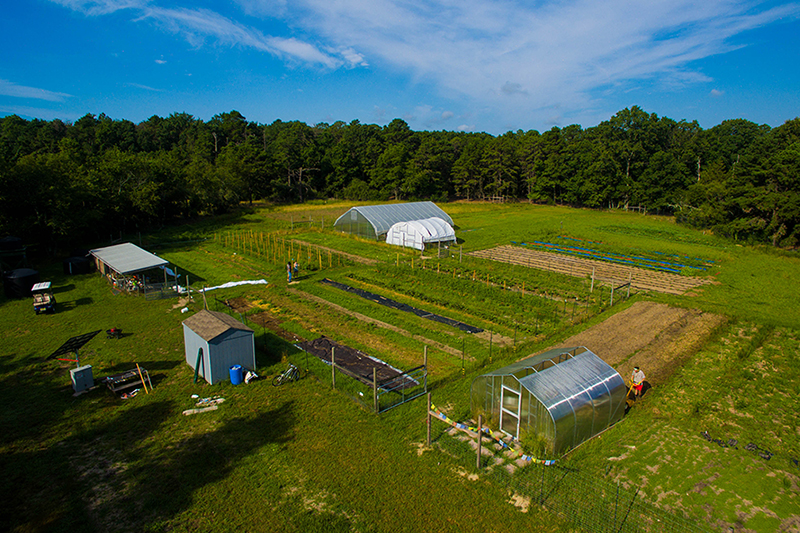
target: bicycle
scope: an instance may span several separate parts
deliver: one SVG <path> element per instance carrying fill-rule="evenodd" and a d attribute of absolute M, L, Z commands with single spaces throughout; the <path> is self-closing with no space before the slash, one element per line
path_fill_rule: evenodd
<path fill-rule="evenodd" d="M 288 368 L 274 378 L 272 382 L 273 386 L 278 386 L 291 381 L 296 381 L 301 378 L 300 371 L 296 366 L 291 363 L 290 362 Z"/>

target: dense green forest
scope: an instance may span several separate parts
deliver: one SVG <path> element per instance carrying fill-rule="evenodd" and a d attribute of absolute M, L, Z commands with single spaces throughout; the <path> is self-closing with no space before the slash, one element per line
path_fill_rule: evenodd
<path fill-rule="evenodd" d="M 736 118 L 704 131 L 697 122 L 678 121 L 648 113 L 634 106 L 589 129 L 574 125 L 545 131 L 515 131 L 501 135 L 440 131 L 413 131 L 399 118 L 383 127 L 359 122 L 309 125 L 298 121 L 263 124 L 248 121 L 237 110 L 217 115 L 207 122 L 182 112 L 138 123 L 89 114 L 72 123 L 23 119 L 14 115 L 0 118 L 0 234 L 11 234 L 53 250 L 205 214 L 221 213 L 244 201 L 301 202 L 322 197 L 372 201 L 430 199 L 435 200 L 500 198 L 594 208 L 638 208 L 650 213 L 673 214 L 680 221 L 734 239 L 795 248 L 800 238 L 800 117 L 775 128 Z"/>

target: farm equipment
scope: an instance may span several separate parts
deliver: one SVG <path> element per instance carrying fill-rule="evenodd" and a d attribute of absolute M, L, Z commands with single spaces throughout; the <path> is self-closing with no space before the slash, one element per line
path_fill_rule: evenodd
<path fill-rule="evenodd" d="M 51 282 L 50 281 L 37 283 L 32 287 L 31 291 L 33 298 L 33 304 L 34 310 L 37 315 L 43 312 L 55 312 L 55 307 L 56 301 L 51 288 Z"/>

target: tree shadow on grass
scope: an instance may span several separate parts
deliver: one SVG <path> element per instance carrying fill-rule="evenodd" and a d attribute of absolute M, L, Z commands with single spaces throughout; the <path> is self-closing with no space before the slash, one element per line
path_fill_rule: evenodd
<path fill-rule="evenodd" d="M 264 445 L 289 441 L 289 431 L 296 421 L 292 402 L 287 402 L 280 406 L 253 416 L 240 416 L 226 419 L 212 430 L 192 435 L 175 445 L 153 449 L 140 438 L 136 437 L 136 448 L 131 454 L 134 458 L 124 474 L 120 492 L 111 499 L 99 505 L 95 510 L 99 525 L 112 527 L 118 531 L 140 531 L 154 524 L 165 524 L 195 503 L 195 493 L 206 485 L 215 483 L 227 477 L 251 455 Z M 192 416 L 220 416 L 216 413 Z M 220 409 L 228 407 L 223 404 Z"/>
<path fill-rule="evenodd" d="M 0 521 L 10 531 L 35 531 L 72 532 L 111 531 L 96 521 L 96 505 L 116 492 L 123 482 L 118 475 L 124 462 L 119 460 L 126 443 L 148 438 L 174 410 L 173 402 L 161 401 L 130 409 L 117 409 L 110 421 L 83 431 L 79 430 L 86 422 L 83 417 L 76 415 L 73 421 L 60 419 L 58 415 L 63 413 L 64 405 L 46 418 L 31 422 L 31 428 L 14 433 L 15 440 L 0 457 Z M 30 443 L 43 424 L 57 426 L 57 431 L 50 431 L 38 446 Z M 64 436 L 63 440 L 57 440 L 62 431 Z"/>

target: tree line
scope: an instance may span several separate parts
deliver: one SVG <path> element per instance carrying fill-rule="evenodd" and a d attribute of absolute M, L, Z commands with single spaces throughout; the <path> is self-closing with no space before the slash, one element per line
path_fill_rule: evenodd
<path fill-rule="evenodd" d="M 310 126 L 300 121 L 250 122 L 237 111 L 219 114 L 207 122 L 182 112 L 137 123 L 88 114 L 74 122 L 26 120 L 12 114 L 0 119 L 0 234 L 10 234 L 55 249 L 207 214 L 220 214 L 243 202 L 258 200 L 287 203 L 326 198 L 372 201 L 398 200 L 503 199 L 594 208 L 636 208 L 647 212 L 673 215 L 681 222 L 739 240 L 795 248 L 800 237 L 800 117 L 775 128 L 741 119 L 729 120 L 705 131 L 696 123 L 661 117 L 636 107 L 623 109 L 599 125 L 585 129 L 577 124 L 542 132 L 520 130 L 499 135 L 443 131 L 413 131 L 399 118 L 384 126 L 339 122 Z"/>

